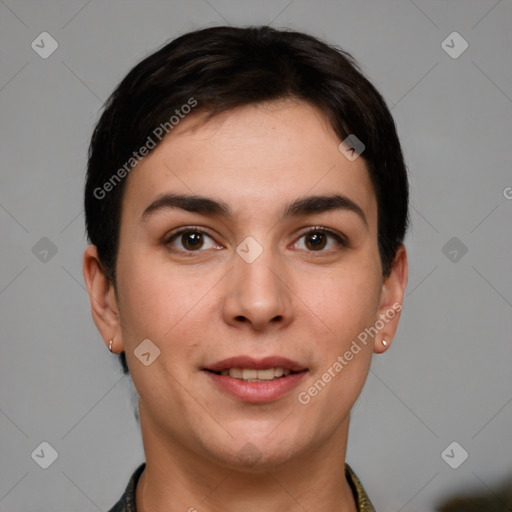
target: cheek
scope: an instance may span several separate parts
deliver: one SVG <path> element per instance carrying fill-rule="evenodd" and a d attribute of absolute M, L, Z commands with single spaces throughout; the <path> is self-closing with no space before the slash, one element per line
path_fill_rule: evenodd
<path fill-rule="evenodd" d="M 206 323 L 208 319 L 204 312 L 205 302 L 201 300 L 208 289 L 210 278 L 201 278 L 171 269 L 168 265 L 157 263 L 156 260 L 143 256 L 126 259 L 118 264 L 118 283 L 121 300 L 120 307 L 120 319 L 123 330 L 123 338 L 124 348 L 130 365 L 132 378 L 140 396 L 157 407 L 162 403 L 170 403 L 177 407 L 184 407 L 185 398 L 179 391 L 190 377 L 190 364 L 197 355 L 202 333 L 207 329 Z M 146 339 L 150 340 L 161 350 L 155 363 L 148 366 L 141 365 L 134 352 L 141 342 Z M 210 288 L 215 282 L 212 276 Z M 155 387 L 155 381 L 161 384 Z"/>
<path fill-rule="evenodd" d="M 358 338 L 365 329 L 374 323 L 379 301 L 380 280 L 378 272 L 340 272 L 330 279 L 316 280 L 314 291 L 309 293 L 308 306 L 321 321 L 308 324 L 312 338 L 316 339 L 311 379 L 300 391 L 298 402 L 311 408 L 311 415 L 320 418 L 328 418 L 334 422 L 344 419 L 360 394 L 366 380 L 371 363 L 373 351 L 373 344 L 371 339 Z M 318 326 L 311 332 L 312 325 Z"/>
<path fill-rule="evenodd" d="M 155 342 L 159 347 L 169 346 L 167 339 L 179 337 L 184 325 L 195 328 L 195 324 L 191 326 L 190 318 L 197 320 L 196 310 L 201 309 L 201 302 L 206 290 L 214 286 L 217 276 L 199 275 L 188 269 L 177 269 L 142 254 L 119 261 L 118 270 L 118 285 L 122 301 L 120 305 L 121 315 L 121 321 L 128 335 L 128 343 L 137 342 L 133 338 L 148 338 Z"/>
<path fill-rule="evenodd" d="M 343 268 L 329 274 L 304 275 L 300 276 L 298 296 L 304 299 L 310 309 L 327 327 L 330 335 L 323 339 L 327 342 L 334 344 L 337 349 L 341 349 L 369 325 L 373 324 L 375 320 L 380 298 L 381 280 L 379 267 L 374 264 L 369 264 L 363 267 L 354 268 L 348 265 Z"/>
<path fill-rule="evenodd" d="M 226 272 L 222 267 L 214 268 L 206 266 L 201 270 L 193 266 L 176 268 L 160 258 L 134 254 L 130 259 L 126 257 L 118 266 L 119 287 L 122 300 L 120 307 L 123 332 L 123 341 L 127 356 L 132 358 L 134 366 L 140 366 L 132 352 L 145 339 L 149 339 L 159 348 L 160 353 L 157 366 L 161 368 L 162 374 L 154 379 L 165 381 L 171 388 L 177 383 L 168 377 L 167 373 L 173 375 L 182 383 L 194 376 L 190 372 L 190 368 L 197 365 L 198 354 L 205 353 L 207 342 L 215 333 L 215 321 L 219 319 L 219 287 Z"/>

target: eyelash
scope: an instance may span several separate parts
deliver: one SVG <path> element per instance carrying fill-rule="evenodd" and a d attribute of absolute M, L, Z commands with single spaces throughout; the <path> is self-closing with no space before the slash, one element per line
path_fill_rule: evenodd
<path fill-rule="evenodd" d="M 328 228 L 320 226 L 315 226 L 309 228 L 298 236 L 297 241 L 305 236 L 318 233 L 326 235 L 334 239 L 339 246 L 343 248 L 348 248 L 349 246 L 348 240 L 342 235 Z M 209 236 L 213 241 L 214 239 L 213 235 L 208 231 L 197 226 L 187 226 L 175 231 L 165 238 L 163 242 L 165 246 L 168 246 L 181 235 L 185 233 L 197 233 Z M 201 252 L 201 249 L 194 251 L 183 249 L 176 251 L 184 253 L 191 254 L 198 252 Z M 317 251 L 309 250 L 310 253 L 327 253 L 331 251 L 322 250 Z"/>

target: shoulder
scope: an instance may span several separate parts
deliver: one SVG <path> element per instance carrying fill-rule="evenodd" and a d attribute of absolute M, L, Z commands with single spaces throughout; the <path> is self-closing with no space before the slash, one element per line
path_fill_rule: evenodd
<path fill-rule="evenodd" d="M 145 467 L 145 462 L 139 465 L 132 475 L 124 492 L 120 499 L 116 503 L 108 512 L 136 512 L 135 499 L 135 491 L 137 483 Z"/>
<path fill-rule="evenodd" d="M 358 507 L 358 512 L 375 512 L 375 509 L 368 496 L 362 484 L 355 473 L 349 465 L 345 462 L 345 472 L 347 480 L 349 484 L 352 489 L 354 496 L 356 502 Z"/>

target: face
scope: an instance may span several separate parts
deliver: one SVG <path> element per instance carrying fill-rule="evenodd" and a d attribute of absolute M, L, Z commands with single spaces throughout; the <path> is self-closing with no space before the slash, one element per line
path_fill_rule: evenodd
<path fill-rule="evenodd" d="M 204 124 L 198 112 L 186 118 L 130 173 L 123 200 L 117 275 L 117 295 L 109 289 L 109 305 L 116 318 L 108 323 L 96 320 L 106 339 L 114 337 L 116 351 L 125 350 L 134 384 L 139 394 L 142 429 L 209 460 L 233 467 L 241 464 L 241 458 L 258 460 L 259 465 L 275 465 L 299 458 L 346 436 L 350 411 L 367 377 L 373 351 L 380 351 L 381 338 L 390 340 L 396 328 L 405 280 L 403 267 L 395 267 L 389 279 L 383 280 L 377 241 L 377 202 L 363 157 L 350 162 L 338 148 L 340 141 L 321 112 L 304 102 L 282 101 L 245 107 L 216 116 Z M 134 354 L 143 340 L 152 340 L 146 347 L 151 364 L 143 364 Z M 369 335 L 367 330 L 378 322 L 378 334 Z"/>

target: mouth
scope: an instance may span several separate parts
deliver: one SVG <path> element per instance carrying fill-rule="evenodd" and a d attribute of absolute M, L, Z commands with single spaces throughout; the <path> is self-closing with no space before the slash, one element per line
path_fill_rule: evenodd
<path fill-rule="evenodd" d="M 225 369 L 220 371 L 206 370 L 224 377 L 228 376 L 232 378 L 249 382 L 270 382 L 276 379 L 284 378 L 293 373 L 298 373 L 300 372 L 295 372 L 287 368 L 279 367 L 262 369 L 246 368 L 233 368 Z"/>
<path fill-rule="evenodd" d="M 277 400 L 286 394 L 299 383 L 308 372 L 308 368 L 295 361 L 280 357 L 274 356 L 258 359 L 247 356 L 238 356 L 220 361 L 203 369 L 217 388 L 237 399 L 248 402 L 267 402 Z"/>

